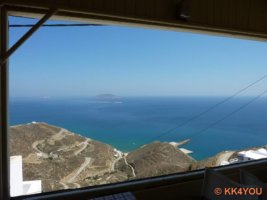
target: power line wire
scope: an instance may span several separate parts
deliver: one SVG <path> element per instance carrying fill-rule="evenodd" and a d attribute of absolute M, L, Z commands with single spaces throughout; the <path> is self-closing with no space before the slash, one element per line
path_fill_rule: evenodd
<path fill-rule="evenodd" d="M 97 24 L 82 24 L 78 23 L 80 24 L 45 24 L 41 26 L 44 27 L 79 27 L 94 26 L 103 26 L 105 25 Z M 8 26 L 11 28 L 19 28 L 28 27 L 32 27 L 35 25 L 33 24 L 12 24 Z"/>
<path fill-rule="evenodd" d="M 173 131 L 184 126 L 197 119 L 201 117 L 207 113 L 213 110 L 219 106 L 227 102 L 241 93 L 245 91 L 256 84 L 267 78 L 267 74 L 263 76 L 245 87 L 238 91 L 232 95 L 219 102 L 212 106 L 200 113 L 194 116 L 178 125 L 154 137 L 152 140 L 153 141 L 163 137 L 164 136 L 169 134 Z"/>
<path fill-rule="evenodd" d="M 193 134 L 188 138 L 192 139 L 194 137 L 198 136 L 199 134 L 204 133 L 204 132 L 218 124 L 227 119 L 235 114 L 248 106 L 260 98 L 267 93 L 267 90 L 266 90 L 260 94 L 245 104 L 241 106 L 237 109 L 226 115 L 222 118 L 213 123 L 205 128 Z"/>

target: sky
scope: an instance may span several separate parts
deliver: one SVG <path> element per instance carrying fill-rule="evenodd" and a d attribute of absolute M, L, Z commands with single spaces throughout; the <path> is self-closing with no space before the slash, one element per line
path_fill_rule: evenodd
<path fill-rule="evenodd" d="M 40 29 L 13 54 L 10 59 L 10 97 L 69 97 L 92 96 L 100 94 L 109 93 L 121 96 L 229 96 L 267 74 L 267 43 L 262 42 L 180 32 L 115 26 L 96 26 L 92 27 L 70 27 L 50 28 L 44 27 Z M 267 89 L 267 78 L 241 94 L 245 96 L 255 96 Z M 29 28 L 10 28 L 10 46 L 16 42 Z M 10 17 L 10 24 L 22 24 L 35 23 L 36 20 L 22 18 Z M 47 23 L 56 23 L 52 20 Z"/>

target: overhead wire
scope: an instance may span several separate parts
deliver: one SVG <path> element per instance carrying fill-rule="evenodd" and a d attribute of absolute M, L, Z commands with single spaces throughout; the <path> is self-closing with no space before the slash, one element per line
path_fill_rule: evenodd
<path fill-rule="evenodd" d="M 230 113 L 226 115 L 222 118 L 218 120 L 201 130 L 193 134 L 189 137 L 191 139 L 203 133 L 209 129 L 215 126 L 225 120 L 242 110 L 248 106 L 253 103 L 260 98 L 266 94 L 267 94 L 267 90 L 266 90 L 260 94 L 252 99 L 250 101 L 243 105 L 238 108 Z"/>
<path fill-rule="evenodd" d="M 183 127 L 184 126 L 201 117 L 211 111 L 225 103 L 237 96 L 251 87 L 262 81 L 267 78 L 267 74 L 266 74 L 255 81 L 249 84 L 243 88 L 232 95 L 226 98 L 212 106 L 200 113 L 192 117 L 178 125 L 163 132 L 151 139 L 152 141 L 157 140 L 171 133 L 179 128 Z"/>
<path fill-rule="evenodd" d="M 44 27 L 79 27 L 94 26 L 105 26 L 101 24 L 83 24 L 79 23 L 77 24 L 45 24 L 41 26 Z M 28 27 L 32 27 L 35 25 L 33 24 L 10 24 L 9 27 L 12 28 L 19 28 Z"/>

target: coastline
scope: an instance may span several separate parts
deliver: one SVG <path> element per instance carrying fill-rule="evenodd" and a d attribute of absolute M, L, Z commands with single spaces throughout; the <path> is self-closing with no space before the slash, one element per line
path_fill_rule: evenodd
<path fill-rule="evenodd" d="M 26 100 L 22 101 L 18 99 L 10 102 L 9 117 L 10 115 L 10 125 L 23 124 L 33 121 L 44 121 L 50 124 L 65 128 L 77 134 L 107 143 L 122 151 L 127 152 L 135 150 L 145 143 L 152 142 L 152 139 L 173 127 L 184 122 L 207 107 L 217 102 L 221 98 L 197 97 L 184 97 L 162 98 L 158 97 L 144 98 L 134 98 L 122 97 L 123 104 L 109 103 L 105 104 L 99 103 L 92 103 L 86 98 L 81 98 L 47 99 Z M 263 109 L 266 104 L 266 97 L 230 119 L 206 131 L 202 134 L 192 139 L 189 143 L 184 145 L 185 148 L 193 151 L 192 155 L 195 159 L 200 160 L 207 158 L 227 149 L 232 150 L 244 149 L 248 147 L 261 146 L 267 143 L 265 139 L 266 125 L 267 112 Z M 208 126 L 216 120 L 240 104 L 245 102 L 247 98 L 239 98 L 230 104 L 222 108 L 210 113 L 206 116 L 189 124 L 190 125 L 175 130 L 161 138 L 158 139 L 163 142 L 180 141 L 191 137 L 189 136 Z M 247 138 L 240 142 L 240 138 Z"/>
<path fill-rule="evenodd" d="M 126 181 L 130 180 L 192 171 L 209 167 L 213 167 L 246 161 L 247 156 L 254 155 L 263 157 L 263 153 L 267 157 L 267 147 L 256 147 L 247 151 L 223 151 L 204 160 L 197 161 L 191 156 L 191 152 L 183 147 L 183 145 L 189 144 L 190 140 L 186 140 L 175 142 L 165 142 L 155 141 L 146 144 L 135 150 L 126 153 L 121 151 L 107 143 L 104 143 L 72 132 L 64 128 L 51 125 L 46 123 L 37 122 L 27 123 L 28 124 L 14 126 L 10 127 L 10 156 L 21 156 L 23 161 L 23 172 L 27 180 L 40 180 L 44 183 L 43 187 L 43 191 L 50 191 L 62 189 L 67 189 Z M 244 160 L 239 160 L 241 155 Z M 49 174 L 45 173 L 47 170 Z"/>

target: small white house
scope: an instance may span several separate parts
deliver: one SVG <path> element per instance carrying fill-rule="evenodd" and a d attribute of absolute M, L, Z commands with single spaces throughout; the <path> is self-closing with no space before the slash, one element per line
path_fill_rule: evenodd
<path fill-rule="evenodd" d="M 242 151 L 238 153 L 238 159 L 241 161 L 246 161 L 255 160 L 267 158 L 267 153 L 266 149 L 260 148 L 262 149 L 254 150 Z"/>
<path fill-rule="evenodd" d="M 229 164 L 231 163 L 227 161 L 221 161 L 220 166 L 230 165 Z"/>
<path fill-rule="evenodd" d="M 32 194 L 41 193 L 42 191 L 42 185 L 41 180 L 29 181 L 23 181 L 22 159 L 22 156 L 11 156 L 10 159 L 10 194 L 12 197 L 17 196 L 24 195 L 28 195 Z"/>
<path fill-rule="evenodd" d="M 259 154 L 261 154 L 267 156 L 267 150 L 263 148 L 261 148 L 257 150 Z"/>
<path fill-rule="evenodd" d="M 183 148 L 179 148 L 182 152 L 186 154 L 190 154 L 194 152 L 193 151 Z"/>

